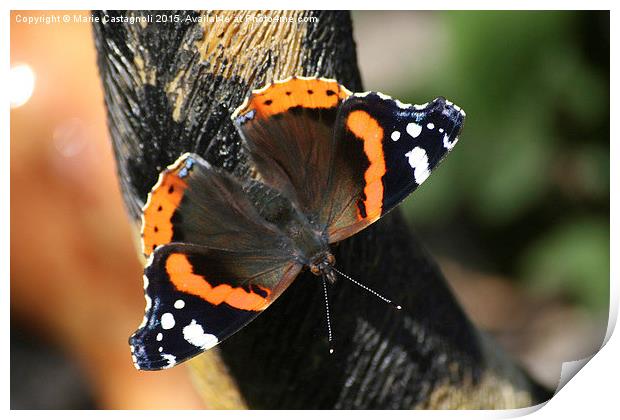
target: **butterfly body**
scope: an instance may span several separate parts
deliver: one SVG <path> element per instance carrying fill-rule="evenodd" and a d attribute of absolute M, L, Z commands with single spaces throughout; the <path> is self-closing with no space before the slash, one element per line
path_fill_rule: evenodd
<path fill-rule="evenodd" d="M 420 106 L 405 104 L 379 93 L 369 92 L 354 94 L 331 79 L 293 77 L 256 91 L 233 113 L 232 118 L 250 160 L 254 175 L 247 179 L 236 178 L 194 154 L 187 153 L 162 172 L 143 209 L 142 244 L 147 262 L 144 275 L 146 306 L 143 323 L 130 339 L 135 367 L 145 370 L 169 368 L 212 347 L 242 328 L 271 304 L 305 268 L 331 282 L 336 278 L 335 260 L 329 245 L 355 234 L 383 216 L 426 180 L 432 170 L 456 144 L 464 116 L 461 109 L 441 98 Z"/>
<path fill-rule="evenodd" d="M 328 226 L 319 223 L 316 218 L 305 214 L 297 208 L 294 203 L 280 193 L 271 189 L 267 186 L 254 181 L 255 206 L 260 215 L 264 218 L 266 223 L 273 223 L 283 234 L 280 238 L 284 248 L 288 248 L 288 251 L 297 263 L 308 269 L 317 276 L 326 275 L 331 282 L 335 281 L 335 276 L 331 268 L 335 263 L 335 259 L 329 247 Z M 257 189 L 261 194 L 256 194 Z"/>

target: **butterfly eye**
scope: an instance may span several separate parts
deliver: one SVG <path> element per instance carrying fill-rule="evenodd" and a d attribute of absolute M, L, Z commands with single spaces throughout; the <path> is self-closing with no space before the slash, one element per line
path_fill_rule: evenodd
<path fill-rule="evenodd" d="M 320 275 L 320 270 L 318 266 L 314 264 L 313 263 L 310 267 L 310 271 L 315 275 Z"/>
<path fill-rule="evenodd" d="M 336 261 L 334 256 L 331 253 L 327 255 L 326 260 L 329 265 L 332 266 L 334 265 Z"/>

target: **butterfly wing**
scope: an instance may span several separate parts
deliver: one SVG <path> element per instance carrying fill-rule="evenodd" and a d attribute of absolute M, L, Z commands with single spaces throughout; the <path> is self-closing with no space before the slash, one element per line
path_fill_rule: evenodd
<path fill-rule="evenodd" d="M 157 248 L 145 270 L 145 294 L 147 302 L 143 323 L 129 340 L 135 366 L 142 370 L 155 370 L 169 368 L 214 346 L 233 334 L 261 313 L 295 279 L 302 266 L 290 261 L 277 252 L 263 253 L 238 252 L 212 249 L 193 245 L 172 243 Z"/>
<path fill-rule="evenodd" d="M 455 145 L 466 114 L 457 106 L 440 97 L 422 106 L 405 104 L 380 93 L 368 92 L 349 97 L 340 107 L 335 128 L 336 152 L 331 174 L 332 182 L 328 196 L 330 210 L 328 234 L 331 242 L 336 242 L 352 235 L 372 223 L 391 210 L 427 179 L 431 172 Z"/>
<path fill-rule="evenodd" d="M 347 89 L 332 80 L 317 78 L 294 78 L 274 83 L 252 94 L 234 114 L 233 119 L 255 164 L 260 180 L 282 192 L 301 207 L 302 211 L 321 226 L 328 226 L 330 242 L 336 242 L 352 235 L 372 223 L 393 208 L 418 187 L 456 143 L 465 115 L 459 107 L 441 98 L 422 106 L 405 104 L 380 93 L 351 94 Z"/>
<path fill-rule="evenodd" d="M 146 306 L 144 322 L 130 339 L 135 364 L 139 369 L 152 370 L 170 367 L 197 354 L 229 336 L 253 319 L 286 288 L 302 267 L 293 261 L 291 242 L 278 228 L 261 217 L 241 183 L 225 172 L 215 168 L 196 155 L 186 153 L 160 175 L 159 181 L 152 190 L 143 211 L 142 243 L 145 256 L 150 258 L 144 273 Z"/>
<path fill-rule="evenodd" d="M 260 215 L 239 181 L 227 173 L 214 167 L 195 154 L 185 153 L 177 161 L 162 172 L 157 183 L 152 190 L 143 209 L 142 222 L 142 243 L 144 255 L 148 257 L 158 246 L 173 242 L 191 243 L 218 249 L 226 249 L 234 251 L 249 251 L 259 249 L 283 248 L 282 242 L 286 242 L 286 238 L 277 227 L 265 221 Z"/>
<path fill-rule="evenodd" d="M 329 186 L 330 170 L 335 154 L 333 130 L 339 105 L 352 93 L 335 81 L 330 79 L 293 77 L 287 80 L 273 83 L 265 88 L 254 92 L 233 114 L 233 120 L 256 167 L 258 173 L 263 181 L 286 195 L 299 206 L 301 211 L 309 217 L 324 224 L 328 217 L 324 204 Z"/>

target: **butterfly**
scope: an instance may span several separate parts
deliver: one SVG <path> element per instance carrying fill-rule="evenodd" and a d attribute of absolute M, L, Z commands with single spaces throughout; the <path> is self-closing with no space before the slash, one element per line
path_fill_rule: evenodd
<path fill-rule="evenodd" d="M 195 356 L 223 341 L 255 318 L 280 296 L 304 268 L 332 283 L 338 272 L 330 245 L 356 234 L 390 211 L 427 179 L 431 172 L 457 143 L 465 115 L 461 108 L 441 97 L 420 106 L 405 104 L 379 92 L 352 93 L 334 79 L 291 77 L 254 91 L 231 116 L 251 163 L 252 173 L 245 179 L 237 178 L 193 153 L 186 153 L 161 173 L 142 210 L 142 248 L 147 261 L 143 275 L 146 303 L 144 320 L 129 341 L 134 364 L 139 370 L 156 370 L 168 368 Z"/>

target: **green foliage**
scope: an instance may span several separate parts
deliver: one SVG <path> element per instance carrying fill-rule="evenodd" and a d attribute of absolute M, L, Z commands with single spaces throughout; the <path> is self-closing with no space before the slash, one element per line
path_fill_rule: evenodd
<path fill-rule="evenodd" d="M 405 213 L 412 224 L 426 232 L 438 232 L 449 223 L 469 224 L 468 232 L 475 236 L 468 239 L 486 259 L 499 261 L 496 269 L 547 291 L 568 295 L 590 308 L 603 307 L 608 301 L 609 266 L 609 13 L 577 12 L 511 12 L 460 12 L 438 13 L 437 22 L 448 34 L 444 62 L 431 72 L 412 77 L 412 84 L 403 88 L 403 99 L 414 102 L 441 95 L 462 106 L 467 112 L 466 124 L 458 146 L 425 185 L 404 204 Z"/>
<path fill-rule="evenodd" d="M 528 281 L 530 287 L 538 291 L 546 293 L 556 293 L 560 291 L 564 294 L 586 305 L 593 310 L 607 307 L 609 300 L 609 285 L 610 265 L 609 242 L 609 224 L 602 223 L 598 220 L 593 218 L 586 218 L 581 220 L 569 219 L 568 223 L 554 226 L 527 249 L 520 262 L 522 277 Z"/>

